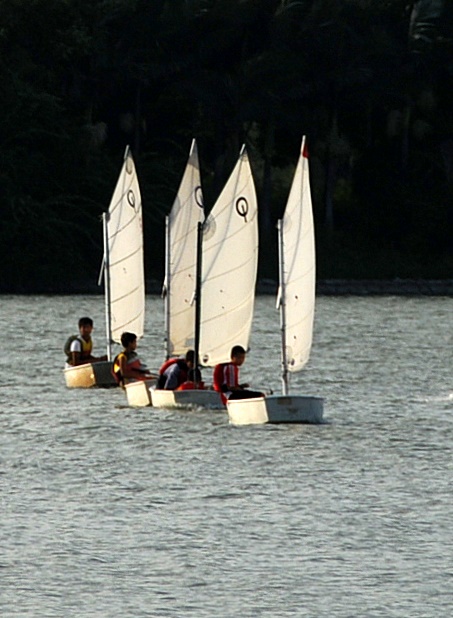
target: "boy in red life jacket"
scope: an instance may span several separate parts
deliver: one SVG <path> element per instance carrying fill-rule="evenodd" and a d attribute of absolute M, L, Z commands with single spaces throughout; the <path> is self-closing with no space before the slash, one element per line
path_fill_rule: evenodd
<path fill-rule="evenodd" d="M 198 368 L 195 368 L 195 354 L 194 350 L 188 350 L 184 358 L 172 358 L 166 361 L 161 367 L 159 371 L 159 377 L 157 387 L 159 389 L 172 390 L 181 389 L 185 383 L 184 390 L 190 386 L 186 384 L 189 380 L 191 383 L 190 388 L 195 388 L 197 383 L 201 383 L 201 375 Z"/>
<path fill-rule="evenodd" d="M 228 399 L 244 399 L 249 398 L 264 397 L 263 393 L 255 391 L 247 390 L 249 385 L 247 383 L 239 384 L 239 368 L 245 361 L 246 352 L 242 346 L 236 345 L 231 349 L 230 362 L 218 364 L 214 369 L 213 380 L 213 386 L 216 391 L 220 393 L 223 402 L 225 405 Z"/>
<path fill-rule="evenodd" d="M 154 379 L 158 376 L 153 376 L 142 362 L 136 352 L 137 344 L 137 337 L 134 333 L 124 332 L 121 336 L 121 342 L 124 349 L 114 358 L 112 372 L 118 384 L 124 385 L 124 383 L 133 381 Z"/>
<path fill-rule="evenodd" d="M 67 355 L 67 366 L 76 366 L 88 363 L 93 363 L 107 360 L 107 356 L 95 357 L 92 354 L 93 345 L 91 337 L 91 334 L 93 330 L 93 320 L 88 317 L 81 317 L 78 322 L 79 332 L 78 336 L 73 336 L 69 338 L 65 345 L 65 352 Z"/>

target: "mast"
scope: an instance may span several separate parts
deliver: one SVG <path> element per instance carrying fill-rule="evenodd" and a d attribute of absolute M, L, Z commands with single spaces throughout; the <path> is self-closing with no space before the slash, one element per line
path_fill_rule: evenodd
<path fill-rule="evenodd" d="M 281 349 L 281 359 L 282 373 L 281 377 L 282 381 L 282 392 L 285 397 L 288 393 L 288 367 L 286 349 L 286 305 L 284 271 L 284 256 L 283 245 L 284 241 L 283 234 L 283 222 L 280 218 L 277 223 L 278 235 L 279 276 L 279 288 L 277 306 L 280 312 Z"/>
<path fill-rule="evenodd" d="M 112 352 L 111 346 L 112 342 L 111 317 L 111 299 L 110 276 L 110 258 L 109 251 L 108 228 L 109 213 L 104 212 L 102 216 L 103 222 L 104 252 L 104 276 L 105 298 L 106 335 L 107 347 L 107 357 L 109 361 L 111 360 Z"/>
<path fill-rule="evenodd" d="M 169 330 L 170 326 L 170 290 L 171 286 L 170 271 L 170 218 L 167 214 L 165 218 L 165 278 L 162 293 L 165 305 L 164 314 L 164 328 L 165 332 L 164 341 L 165 359 L 168 360 L 170 356 L 170 334 Z"/>
<path fill-rule="evenodd" d="M 202 222 L 198 222 L 197 227 L 197 241 L 196 264 L 196 276 L 195 299 L 195 317 L 194 340 L 194 349 L 195 357 L 194 370 L 195 368 L 194 377 L 194 382 L 198 383 L 197 376 L 198 376 L 199 362 L 200 333 L 201 311 L 202 265 L 202 257 L 203 229 L 204 225 Z"/>

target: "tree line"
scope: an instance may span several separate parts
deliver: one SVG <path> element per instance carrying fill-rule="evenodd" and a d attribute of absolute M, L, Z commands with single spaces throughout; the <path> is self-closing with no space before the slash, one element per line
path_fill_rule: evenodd
<path fill-rule="evenodd" d="M 1 226 L 0 292 L 16 292 L 85 290 L 95 284 L 102 255 L 101 213 L 107 209 L 127 143 L 131 145 L 142 189 L 147 278 L 161 280 L 164 260 L 164 217 L 171 208 L 193 137 L 198 141 L 206 206 L 209 211 L 232 169 L 243 142 L 248 146 L 259 200 L 261 244 L 260 277 L 276 277 L 275 223 L 283 212 L 303 133 L 307 136 L 310 155 L 319 278 L 451 278 L 453 270 L 452 230 L 453 216 L 453 16 L 452 3 L 444 0 L 161 0 L 3 0 L 0 21 L 0 180 Z"/>

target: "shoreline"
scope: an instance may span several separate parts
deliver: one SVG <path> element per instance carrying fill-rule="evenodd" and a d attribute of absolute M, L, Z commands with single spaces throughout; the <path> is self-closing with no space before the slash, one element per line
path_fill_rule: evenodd
<path fill-rule="evenodd" d="M 397 278 L 390 280 L 366 279 L 361 280 L 347 279 L 325 279 L 316 281 L 316 296 L 444 296 L 449 297 L 453 296 L 453 279 L 403 279 Z M 103 286 L 89 285 L 91 286 L 74 284 L 70 286 L 38 286 L 34 289 L 26 290 L 0 290 L 0 295 L 89 295 L 104 294 Z M 262 279 L 257 282 L 256 289 L 257 295 L 277 295 L 278 282 L 270 279 Z M 146 293 L 160 295 L 162 288 L 162 283 L 155 280 L 146 280 Z"/>
<path fill-rule="evenodd" d="M 453 296 L 453 279 L 437 280 L 407 279 L 381 280 L 360 280 L 330 279 L 317 282 L 316 294 L 326 296 L 335 295 L 378 296 L 390 295 L 401 296 Z"/>
<path fill-rule="evenodd" d="M 436 279 L 425 280 L 421 279 L 398 279 L 386 280 L 368 279 L 364 280 L 342 279 L 328 279 L 316 281 L 316 296 L 447 296 L 453 296 L 453 279 L 446 279 L 442 280 Z M 278 286 L 277 281 L 267 280 L 257 281 L 256 294 L 271 295 L 276 295 Z"/>

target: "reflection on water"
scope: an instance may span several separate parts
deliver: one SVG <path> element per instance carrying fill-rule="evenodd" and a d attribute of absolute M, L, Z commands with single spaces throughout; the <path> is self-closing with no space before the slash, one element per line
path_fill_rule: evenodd
<path fill-rule="evenodd" d="M 95 343 L 101 352 L 105 335 L 102 297 L 34 297 L 3 297 L 0 320 L 8 351 L 2 355 L 1 408 L 0 417 L 2 508 L 0 571 L 1 579 L 0 612 L 3 617 L 124 617 L 167 616 L 276 617 L 280 616 L 438 618 L 451 611 L 452 353 L 452 298 L 319 298 L 317 306 L 315 340 L 309 367 L 294 377 L 291 391 L 324 396 L 326 424 L 319 426 L 230 427 L 224 413 L 128 409 L 123 392 L 66 390 L 62 374 L 64 341 L 82 314 L 95 318 Z M 257 301 L 254 334 L 242 377 L 257 387 L 279 389 L 279 325 L 273 297 L 260 297 Z M 163 323 L 161 299 L 149 297 L 147 335 L 140 343 L 140 351 L 150 366 L 157 368 L 163 355 Z"/>

